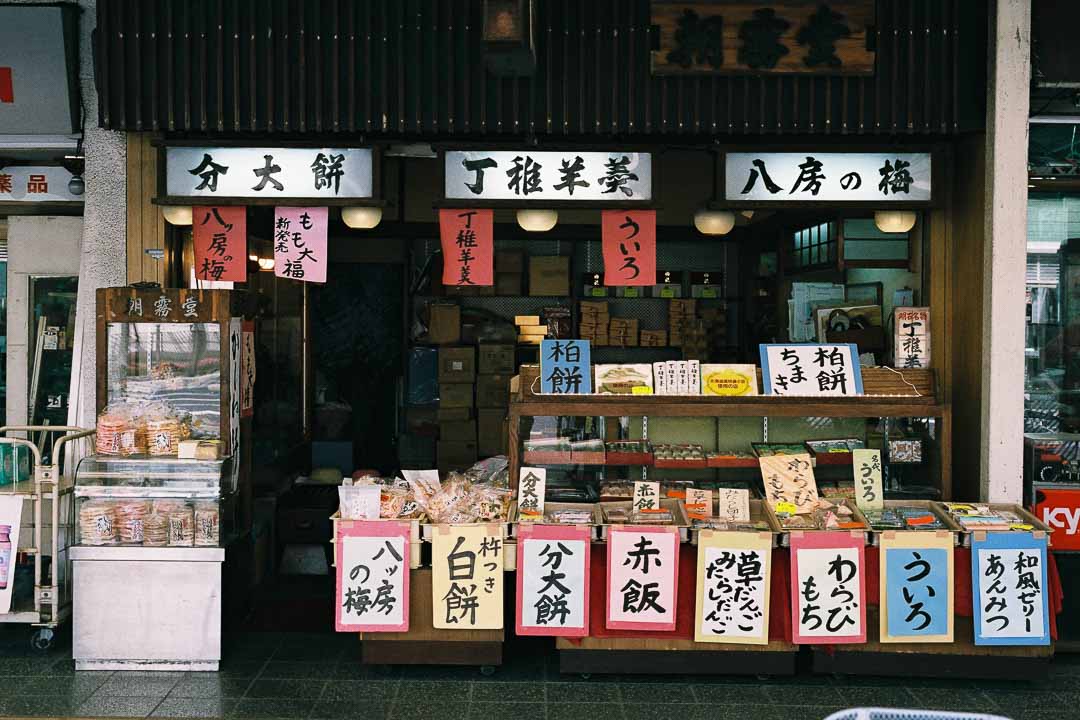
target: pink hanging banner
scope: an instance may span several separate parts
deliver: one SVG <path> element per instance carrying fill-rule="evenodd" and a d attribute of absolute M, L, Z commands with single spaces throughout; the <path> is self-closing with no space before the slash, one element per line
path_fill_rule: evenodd
<path fill-rule="evenodd" d="M 606 629 L 672 631 L 676 629 L 677 585 L 680 535 L 677 528 L 656 526 L 639 526 L 633 527 L 615 526 L 610 529 L 608 539 L 608 568 L 606 602 Z"/>
<path fill-rule="evenodd" d="M 246 282 L 248 260 L 246 222 L 246 207 L 238 206 L 204 207 L 196 205 L 193 209 L 193 240 L 196 278 L 201 281 L 221 281 Z"/>
<path fill-rule="evenodd" d="M 518 526 L 516 617 L 516 631 L 518 635 L 584 637 L 588 635 L 589 616 L 590 558 L 590 528 L 583 526 L 532 525 L 523 523 Z"/>
<path fill-rule="evenodd" d="M 274 242 L 275 276 L 307 282 L 325 283 L 327 274 L 328 207 L 276 207 L 275 211 Z"/>
<path fill-rule="evenodd" d="M 406 522 L 382 521 L 338 521 L 335 542 L 335 557 L 337 585 L 335 619 L 337 632 L 406 632 L 409 628 L 410 524 Z"/>
<path fill-rule="evenodd" d="M 864 643 L 866 639 L 866 603 L 864 549 L 865 541 L 862 532 L 831 531 L 827 532 L 795 532 L 790 536 L 793 643 L 817 645 L 826 644 Z"/>

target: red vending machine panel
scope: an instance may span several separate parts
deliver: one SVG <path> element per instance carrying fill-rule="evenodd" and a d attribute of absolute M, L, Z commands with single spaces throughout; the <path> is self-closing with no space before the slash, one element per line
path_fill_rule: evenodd
<path fill-rule="evenodd" d="M 1033 512 L 1041 520 L 1054 529 L 1050 545 L 1054 551 L 1080 551 L 1080 488 L 1049 488 L 1036 486 L 1034 494 L 1035 502 Z"/>

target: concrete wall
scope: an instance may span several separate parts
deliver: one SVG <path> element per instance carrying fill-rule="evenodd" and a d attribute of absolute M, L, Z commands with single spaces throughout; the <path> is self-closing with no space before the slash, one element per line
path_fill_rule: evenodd
<path fill-rule="evenodd" d="M 8 241 L 7 296 L 7 388 L 6 425 L 20 425 L 28 423 L 28 399 L 31 357 L 36 345 L 36 328 L 31 327 L 32 309 L 29 295 L 31 275 L 78 275 L 83 222 L 79 217 L 16 216 L 9 219 Z"/>

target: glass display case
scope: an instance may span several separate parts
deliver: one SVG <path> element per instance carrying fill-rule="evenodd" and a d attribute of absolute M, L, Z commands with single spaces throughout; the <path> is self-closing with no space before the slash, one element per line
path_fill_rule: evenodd
<path fill-rule="evenodd" d="M 142 459 L 96 456 L 84 458 L 78 465 L 75 476 L 77 507 L 76 543 L 82 546 L 223 547 L 235 531 L 235 476 L 231 471 L 231 460 L 204 460 L 165 458 Z"/>

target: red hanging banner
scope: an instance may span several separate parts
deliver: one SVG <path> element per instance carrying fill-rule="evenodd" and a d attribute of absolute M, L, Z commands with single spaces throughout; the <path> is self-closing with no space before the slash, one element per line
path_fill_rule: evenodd
<path fill-rule="evenodd" d="M 650 286 L 656 283 L 656 210 L 603 210 L 602 215 L 602 239 L 604 266 L 604 285 L 609 286 Z"/>
<path fill-rule="evenodd" d="M 193 238 L 195 262 L 196 280 L 245 282 L 247 278 L 246 207 L 241 206 L 217 207 L 193 207 Z"/>
<path fill-rule="evenodd" d="M 443 285 L 448 286 L 490 286 L 494 284 L 493 252 L 493 210 L 489 209 L 440 209 L 440 232 L 443 255 Z"/>

